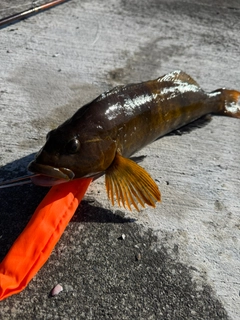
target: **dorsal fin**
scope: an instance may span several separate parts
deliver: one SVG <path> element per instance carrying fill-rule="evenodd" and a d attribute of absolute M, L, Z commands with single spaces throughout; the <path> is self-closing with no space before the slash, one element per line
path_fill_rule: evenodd
<path fill-rule="evenodd" d="M 150 206 L 155 207 L 155 203 L 158 201 L 161 201 L 161 195 L 157 185 L 147 172 L 135 162 L 127 158 L 123 157 L 117 153 L 113 162 L 110 167 L 106 171 L 105 176 L 105 180 L 107 192 L 108 196 L 114 206 L 115 198 L 117 201 L 119 206 L 122 204 L 124 208 L 131 210 L 131 205 L 133 205 L 138 212 L 139 210 L 138 203 L 144 208 L 146 203 Z"/>
<path fill-rule="evenodd" d="M 158 78 L 157 81 L 160 82 L 175 82 L 179 81 L 183 83 L 186 83 L 200 87 L 198 83 L 190 76 L 184 72 L 180 70 L 177 70 Z"/>

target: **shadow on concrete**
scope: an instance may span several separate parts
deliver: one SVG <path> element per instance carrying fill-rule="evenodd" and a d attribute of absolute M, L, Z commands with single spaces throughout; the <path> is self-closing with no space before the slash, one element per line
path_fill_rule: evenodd
<path fill-rule="evenodd" d="M 13 161 L 1 167 L 0 168 L 0 181 L 3 181 L 16 178 L 29 173 L 27 170 L 27 167 L 30 162 L 34 159 L 35 153 L 31 153 L 31 154 Z"/>

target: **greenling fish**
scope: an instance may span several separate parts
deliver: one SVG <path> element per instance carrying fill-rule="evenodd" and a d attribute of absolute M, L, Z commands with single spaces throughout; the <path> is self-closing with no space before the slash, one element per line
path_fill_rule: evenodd
<path fill-rule="evenodd" d="M 117 200 L 118 204 L 131 209 L 131 204 L 139 211 L 139 203 L 142 207 L 146 204 L 154 207 L 156 202 L 162 199 L 157 185 L 147 172 L 134 161 L 130 159 L 133 154 L 158 138 L 191 122 L 209 113 L 218 114 L 240 118 L 240 92 L 233 90 L 219 89 L 210 93 L 205 93 L 190 76 L 181 71 L 175 71 L 157 79 L 137 84 L 131 84 L 124 86 L 118 86 L 111 90 L 102 94 L 94 100 L 80 108 L 73 116 L 58 127 L 47 134 L 45 145 L 37 154 L 34 160 L 28 166 L 29 171 L 39 174 L 32 178 L 33 183 L 40 185 L 52 184 L 82 177 L 95 177 L 105 173 L 105 180 L 108 196 L 112 203 Z"/>

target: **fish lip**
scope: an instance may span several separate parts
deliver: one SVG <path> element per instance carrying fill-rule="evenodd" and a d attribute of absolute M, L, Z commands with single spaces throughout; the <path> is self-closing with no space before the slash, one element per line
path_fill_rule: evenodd
<path fill-rule="evenodd" d="M 33 161 L 29 163 L 28 168 L 29 171 L 34 173 L 44 175 L 44 176 L 53 178 L 57 180 L 63 180 L 67 181 L 72 180 L 75 176 L 74 172 L 71 170 L 67 168 L 57 168 L 52 166 L 40 164 L 33 160 Z"/>

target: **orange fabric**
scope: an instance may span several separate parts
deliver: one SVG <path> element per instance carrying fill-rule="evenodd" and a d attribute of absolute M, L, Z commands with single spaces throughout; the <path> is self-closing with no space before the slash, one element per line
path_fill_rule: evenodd
<path fill-rule="evenodd" d="M 34 214 L 25 228 L 13 245 L 0 265 L 0 300 L 4 299 L 23 290 L 47 260 L 56 244 L 60 238 L 70 220 L 75 212 L 89 185 L 92 179 L 88 178 L 86 179 L 78 179 L 52 187 L 51 189 L 36 209 Z"/>

